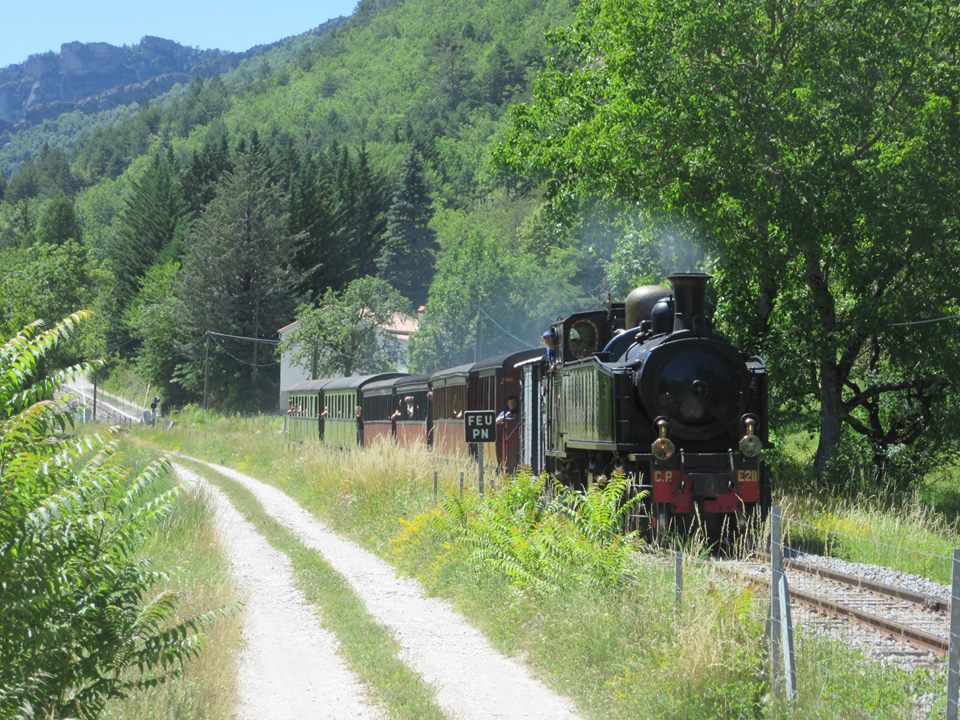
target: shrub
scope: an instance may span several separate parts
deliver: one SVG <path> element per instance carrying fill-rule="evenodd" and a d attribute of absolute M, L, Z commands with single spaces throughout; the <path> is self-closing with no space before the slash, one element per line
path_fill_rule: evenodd
<path fill-rule="evenodd" d="M 146 535 L 172 508 L 175 490 L 159 493 L 153 488 L 166 469 L 157 461 L 133 477 L 116 454 L 113 433 L 95 436 L 69 435 L 73 410 L 67 400 L 54 398 L 55 391 L 70 377 L 91 367 L 82 365 L 51 373 L 44 370 L 45 358 L 85 320 L 89 313 L 78 313 L 46 331 L 38 321 L 0 346 L 0 717 L 97 717 L 108 699 L 122 696 L 133 688 L 157 683 L 198 648 L 200 628 L 213 617 L 210 612 L 182 623 L 173 622 L 178 596 L 154 588 L 168 579 L 136 554 Z"/>
<path fill-rule="evenodd" d="M 623 534 L 624 521 L 641 496 L 625 501 L 628 481 L 622 474 L 616 474 L 604 484 L 593 485 L 585 491 L 572 490 L 560 484 L 554 485 L 552 501 L 545 498 L 546 477 L 522 472 L 498 493 L 492 493 L 483 502 L 471 494 L 462 498 L 451 495 L 445 499 L 442 512 L 431 511 L 411 521 L 402 521 L 403 529 L 394 542 L 395 552 L 402 554 L 429 540 L 422 536 L 427 529 L 440 533 L 463 548 L 472 563 L 490 568 L 507 577 L 517 586 L 540 593 L 548 593 L 583 583 L 597 587 L 609 587 L 621 579 L 628 568 L 631 550 L 640 542 L 635 533 Z"/>

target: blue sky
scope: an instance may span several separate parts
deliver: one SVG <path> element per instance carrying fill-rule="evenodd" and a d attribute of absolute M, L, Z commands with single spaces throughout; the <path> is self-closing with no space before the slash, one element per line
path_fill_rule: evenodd
<path fill-rule="evenodd" d="M 259 0 L 147 0 L 4 0 L 0 5 L 0 67 L 21 62 L 30 55 L 51 50 L 58 51 L 62 43 L 73 41 L 92 42 L 101 41 L 116 45 L 135 44 L 146 34 L 173 40 L 188 46 L 238 51 L 305 31 L 332 17 L 351 14 L 358 0 Z"/>

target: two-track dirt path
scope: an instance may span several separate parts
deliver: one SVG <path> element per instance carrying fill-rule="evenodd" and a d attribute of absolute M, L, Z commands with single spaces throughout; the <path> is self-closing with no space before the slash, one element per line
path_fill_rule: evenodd
<path fill-rule="evenodd" d="M 246 720 L 272 720 L 302 718 L 380 718 L 385 714 L 369 704 L 366 690 L 338 655 L 336 638 L 318 624 L 315 610 L 295 587 L 291 564 L 287 557 L 274 549 L 232 505 L 223 493 L 183 466 L 174 464 L 174 470 L 183 483 L 200 488 L 214 505 L 218 532 L 230 563 L 233 577 L 244 596 L 243 650 L 239 659 L 237 717 Z"/>
<path fill-rule="evenodd" d="M 555 693 L 536 680 L 525 666 L 495 650 L 484 635 L 471 626 L 444 601 L 427 597 L 418 582 L 399 576 L 394 568 L 370 552 L 332 532 L 279 489 L 231 469 L 194 458 L 186 458 L 205 465 L 249 490 L 271 516 L 299 537 L 304 544 L 318 552 L 341 575 L 362 600 L 368 612 L 393 633 L 401 647 L 401 659 L 436 689 L 438 703 L 450 717 L 479 720 L 547 718 L 559 720 L 578 717 L 572 701 Z M 223 541 L 228 545 L 233 541 L 227 532 Z M 309 717 L 325 717 L 313 711 Z M 301 657 L 301 664 L 310 663 Z"/>

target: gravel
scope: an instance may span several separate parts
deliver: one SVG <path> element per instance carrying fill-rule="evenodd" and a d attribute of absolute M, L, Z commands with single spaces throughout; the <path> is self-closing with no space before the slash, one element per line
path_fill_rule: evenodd
<path fill-rule="evenodd" d="M 578 717 L 574 704 L 537 681 L 523 664 L 496 651 L 483 634 L 471 626 L 444 601 L 427 597 L 418 582 L 399 576 L 394 568 L 370 552 L 332 532 L 279 489 L 233 470 L 194 458 L 186 458 L 207 466 L 241 485 L 253 493 L 266 512 L 298 536 L 304 544 L 321 553 L 326 561 L 342 576 L 362 600 L 368 612 L 392 632 L 401 646 L 401 659 L 437 689 L 437 702 L 451 716 L 465 720 L 530 719 L 571 720 Z"/>
<path fill-rule="evenodd" d="M 174 463 L 174 471 L 181 480 L 205 493 L 214 506 L 219 537 L 229 559 L 234 580 L 245 596 L 242 638 L 245 644 L 239 659 L 238 675 L 239 697 L 236 717 L 246 720 L 276 720 L 282 718 L 320 718 L 353 719 L 382 718 L 386 715 L 368 701 L 366 688 L 347 667 L 337 652 L 338 642 L 334 635 L 320 626 L 316 610 L 296 588 L 289 558 L 274 549 L 232 505 L 223 493 L 186 468 Z"/>
<path fill-rule="evenodd" d="M 926 578 L 913 575 L 886 567 L 853 562 L 796 551 L 788 551 L 787 558 L 801 561 L 811 566 L 836 571 L 877 582 L 904 588 L 923 595 L 950 602 L 951 588 Z"/>

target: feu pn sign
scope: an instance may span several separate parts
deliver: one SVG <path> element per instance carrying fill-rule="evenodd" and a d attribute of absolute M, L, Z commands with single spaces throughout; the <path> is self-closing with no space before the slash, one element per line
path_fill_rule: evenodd
<path fill-rule="evenodd" d="M 496 436 L 495 411 L 466 411 L 464 414 L 465 439 L 467 443 L 472 443 L 495 442 Z"/>

